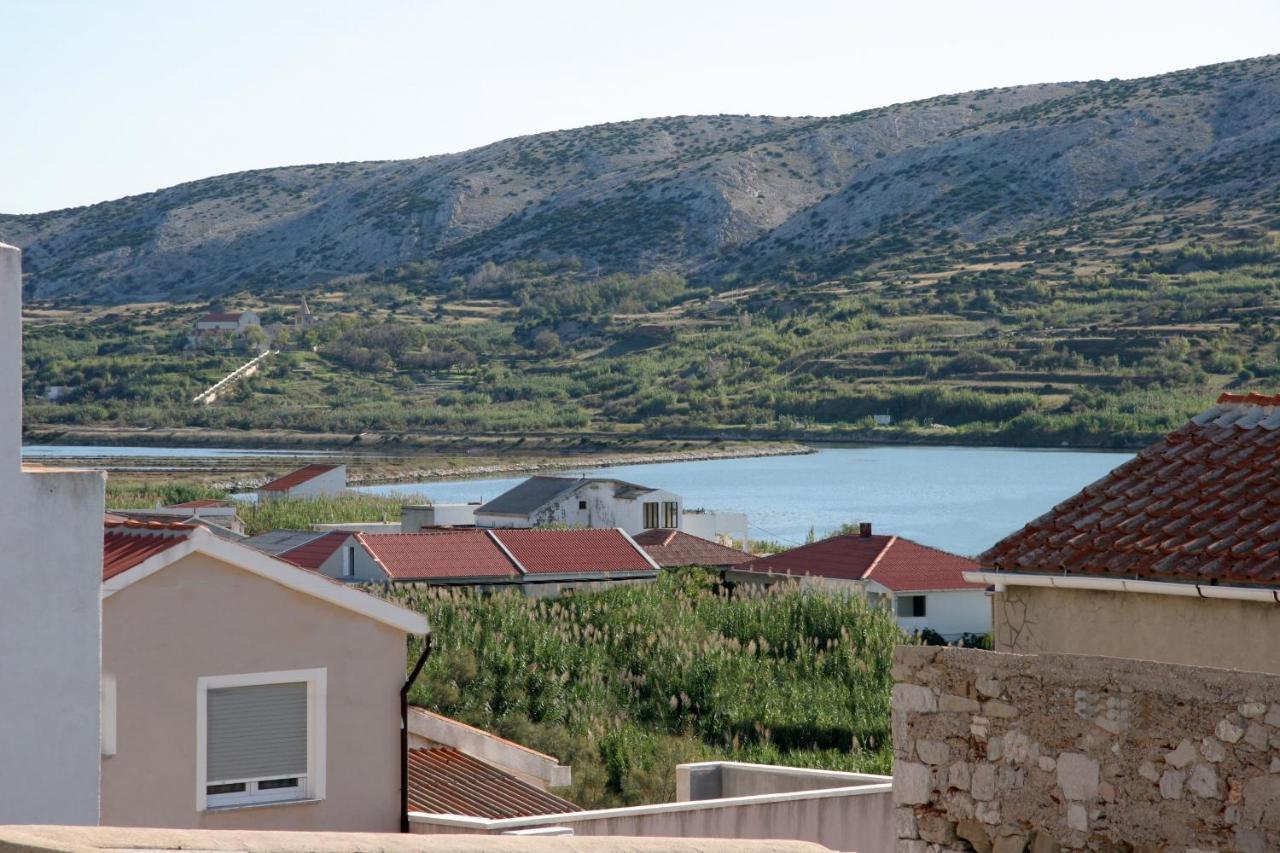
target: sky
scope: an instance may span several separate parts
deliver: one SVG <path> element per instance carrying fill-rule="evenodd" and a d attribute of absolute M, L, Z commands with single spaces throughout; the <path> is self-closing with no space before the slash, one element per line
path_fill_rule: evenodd
<path fill-rule="evenodd" d="M 605 0 L 415 0 L 0 0 L 0 68 L 5 112 L 0 124 L 0 213 L 40 212 L 142 193 L 194 179 L 262 167 L 321 162 L 408 158 L 458 151 L 517 135 L 637 118 L 686 114 L 832 115 L 947 93 L 1026 83 L 1135 77 L 1280 51 L 1280 0 L 1070 0 L 945 0 L 843 0 L 648 0 L 624 3 Z"/>

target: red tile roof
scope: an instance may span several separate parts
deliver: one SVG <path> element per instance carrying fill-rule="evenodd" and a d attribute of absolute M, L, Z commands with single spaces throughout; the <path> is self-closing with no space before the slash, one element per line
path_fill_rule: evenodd
<path fill-rule="evenodd" d="M 409 750 L 409 807 L 411 811 L 439 814 L 450 814 L 495 819 L 515 818 L 546 814 L 559 814 L 582 811 L 578 806 L 521 780 L 451 747 L 436 747 Z"/>
<path fill-rule="evenodd" d="M 225 508 L 232 506 L 230 501 L 214 499 L 202 499 L 167 505 L 166 508 L 179 509 Z"/>
<path fill-rule="evenodd" d="M 304 568 L 318 570 L 338 549 L 346 541 L 354 534 L 347 531 L 330 531 L 293 548 L 276 554 L 277 558 Z"/>
<path fill-rule="evenodd" d="M 243 313 L 212 312 L 201 317 L 198 322 L 238 322 Z"/>
<path fill-rule="evenodd" d="M 893 591 L 955 590 L 982 589 L 983 585 L 964 581 L 962 572 L 981 569 L 975 561 L 895 536 L 876 535 L 864 536 L 851 534 L 835 536 L 750 562 L 735 568 L 754 572 L 814 576 L 845 580 L 872 580 Z"/>
<path fill-rule="evenodd" d="M 486 532 L 481 530 L 451 530 L 427 533 L 387 534 L 356 533 L 357 539 L 393 580 L 466 579 L 477 578 L 513 578 L 520 575 L 515 566 Z"/>
<path fill-rule="evenodd" d="M 319 464 L 310 464 L 259 487 L 258 491 L 286 491 L 291 488 L 337 468 L 337 465 Z"/>
<path fill-rule="evenodd" d="M 1226 582 L 1280 587 L 1280 408 L 1280 396 L 1224 394 L 1216 405 L 987 551 L 979 558 L 985 566 L 1015 572 L 1095 575 L 1153 580 Z"/>
<path fill-rule="evenodd" d="M 107 515 L 104 521 L 104 544 L 102 580 L 107 580 L 140 564 L 151 557 L 185 541 L 195 526 L 171 522 L 140 522 Z"/>
<path fill-rule="evenodd" d="M 751 554 L 673 529 L 660 528 L 648 530 L 634 536 L 633 540 L 644 549 L 655 562 L 664 567 L 702 566 L 713 567 L 738 565 L 755 559 Z"/>
<path fill-rule="evenodd" d="M 528 574 L 643 572 L 653 572 L 654 568 L 639 549 L 620 530 L 612 528 L 595 529 L 555 530 L 539 529 L 496 529 L 491 531 Z"/>

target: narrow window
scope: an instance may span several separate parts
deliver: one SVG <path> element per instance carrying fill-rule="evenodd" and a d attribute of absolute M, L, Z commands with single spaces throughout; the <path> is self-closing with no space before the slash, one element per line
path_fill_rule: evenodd
<path fill-rule="evenodd" d="M 659 506 L 658 502 L 645 502 L 643 505 L 643 524 L 646 529 L 658 528 L 659 524 Z"/>
<path fill-rule="evenodd" d="M 679 527 L 679 506 L 677 502 L 663 502 L 663 527 L 673 529 Z"/>
<path fill-rule="evenodd" d="M 587 500 L 578 500 L 578 510 L 587 510 Z"/>
<path fill-rule="evenodd" d="M 355 573 L 355 546 L 348 546 L 344 549 L 342 567 L 342 576 L 347 578 L 354 577 Z"/>

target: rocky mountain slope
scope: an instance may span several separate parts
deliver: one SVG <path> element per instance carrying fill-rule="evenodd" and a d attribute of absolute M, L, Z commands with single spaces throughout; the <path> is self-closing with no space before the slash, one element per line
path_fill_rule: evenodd
<path fill-rule="evenodd" d="M 487 261 L 577 259 L 604 272 L 673 269 L 713 282 L 728 274 L 745 281 L 785 269 L 823 276 L 848 274 L 888 253 L 956 242 L 981 243 L 1065 222 L 1098 221 L 1185 209 L 1207 200 L 1241 210 L 1271 204 L 1280 189 L 1280 57 L 1265 57 L 1128 81 L 1047 84 L 965 93 L 834 117 L 693 116 L 632 121 L 511 139 L 470 151 L 414 160 L 298 166 L 220 176 L 97 205 L 33 215 L 0 216 L 0 240 L 24 247 L 31 296 L 83 302 L 201 299 L 242 289 L 265 291 L 386 270 L 411 261 L 437 261 L 444 272 L 466 274 Z"/>

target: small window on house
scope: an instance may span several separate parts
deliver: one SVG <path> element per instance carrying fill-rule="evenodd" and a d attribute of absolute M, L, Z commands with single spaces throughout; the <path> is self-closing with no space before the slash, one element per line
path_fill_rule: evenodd
<path fill-rule="evenodd" d="M 204 678 L 199 680 L 199 705 L 204 738 L 199 750 L 199 808 L 216 808 L 321 798 L 323 794 L 323 767 L 319 765 L 319 744 L 323 743 L 324 714 L 320 698 L 325 694 L 323 669 L 298 672 Z"/>
<path fill-rule="evenodd" d="M 587 510 L 587 500 L 578 500 L 578 510 Z"/>
<path fill-rule="evenodd" d="M 355 576 L 355 546 L 348 546 L 344 548 L 342 563 L 342 576 L 350 578 Z"/>
<path fill-rule="evenodd" d="M 663 510 L 663 527 L 673 529 L 679 527 L 679 506 L 677 502 L 664 502 L 662 506 Z"/>
<path fill-rule="evenodd" d="M 643 525 L 646 529 L 650 529 L 659 527 L 659 502 L 645 502 L 643 505 Z"/>
<path fill-rule="evenodd" d="M 908 596 L 898 596 L 896 600 L 897 608 L 897 616 L 903 618 L 922 617 L 926 616 L 926 596 L 920 595 L 912 595 Z"/>

